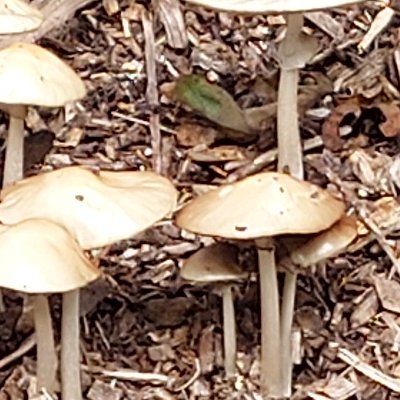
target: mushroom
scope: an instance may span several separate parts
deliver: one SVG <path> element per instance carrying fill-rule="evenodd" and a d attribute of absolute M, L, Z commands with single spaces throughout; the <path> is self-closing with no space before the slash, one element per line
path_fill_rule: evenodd
<path fill-rule="evenodd" d="M 23 155 L 24 121 L 28 105 L 55 107 L 63 106 L 67 103 L 84 97 L 86 92 L 83 82 L 77 74 L 65 63 L 52 53 L 39 46 L 28 43 L 15 43 L 6 48 L 0 50 L 0 108 L 10 114 L 10 120 L 3 178 L 3 187 L 23 177 Z"/>
<path fill-rule="evenodd" d="M 250 14 L 287 14 L 287 25 L 286 34 L 279 47 L 278 53 L 281 69 L 278 93 L 277 118 L 278 166 L 278 171 L 288 173 L 300 179 L 304 178 L 301 141 L 298 118 L 298 93 L 299 69 L 303 67 L 313 55 L 317 48 L 317 42 L 310 37 L 304 35 L 302 31 L 304 19 L 304 12 L 349 5 L 363 2 L 366 0 L 328 0 L 323 2 L 318 0 L 309 0 L 302 2 L 295 0 L 221 0 L 217 2 L 210 0 L 186 0 L 187 2 L 223 11 Z M 288 293 L 291 292 L 291 296 L 295 297 L 296 285 L 296 280 L 292 274 L 287 274 L 285 278 L 285 284 Z M 283 346 L 289 346 L 288 342 Z"/>
<path fill-rule="evenodd" d="M 45 295 L 52 293 L 62 293 L 77 290 L 95 280 L 100 276 L 100 271 L 87 259 L 82 250 L 70 234 L 62 227 L 50 221 L 41 219 L 30 219 L 14 225 L 0 225 L 0 263 L 3 267 L 0 271 L 0 286 L 33 295 L 34 315 L 37 349 L 37 386 L 38 392 L 44 388 L 49 393 L 54 392 L 57 360 L 54 348 L 54 340 L 51 325 L 51 319 Z"/>
<path fill-rule="evenodd" d="M 41 24 L 43 20 L 43 16 L 42 13 L 31 5 L 22 0 L 0 0 L 0 34 L 11 34 L 31 31 L 37 29 Z"/>
<path fill-rule="evenodd" d="M 234 246 L 224 243 L 216 243 L 199 250 L 187 259 L 183 265 L 180 274 L 184 279 L 197 283 L 212 284 L 217 284 L 222 294 L 223 308 L 224 359 L 225 371 L 227 378 L 234 377 L 236 369 L 236 328 L 234 306 L 231 282 L 241 280 L 247 277 L 247 273 L 242 270 L 237 260 L 237 250 Z"/>
<path fill-rule="evenodd" d="M 290 264 L 305 268 L 334 256 L 344 251 L 347 246 L 357 237 L 357 219 L 353 216 L 345 216 L 332 226 L 326 230 L 314 236 L 301 245 L 296 248 L 291 250 L 289 255 L 286 259 L 282 260 L 282 264 Z M 282 341 L 288 345 L 282 347 L 282 384 L 284 397 L 291 397 L 292 366 L 291 349 L 291 337 L 295 299 L 291 286 L 287 284 L 288 280 L 286 278 L 283 290 L 281 320 L 281 333 Z M 297 277 L 297 270 L 287 271 L 286 276 L 293 275 L 294 281 Z"/>
<path fill-rule="evenodd" d="M 149 227 L 167 215 L 175 208 L 177 196 L 174 186 L 165 178 L 151 172 L 127 172 L 100 171 L 96 174 L 82 167 L 68 167 L 21 180 L 3 189 L 0 195 L 0 220 L 4 223 L 12 223 L 31 218 L 45 218 L 64 226 L 75 237 L 82 248 L 90 249 L 111 244 L 120 240 L 130 238 Z M 71 291 L 63 295 L 62 338 L 61 355 L 62 397 L 66 400 L 81 400 L 79 352 L 79 320 L 78 315 L 79 291 Z"/>
<path fill-rule="evenodd" d="M 246 178 L 241 181 L 212 190 L 190 202 L 177 214 L 176 222 L 179 227 L 199 234 L 234 239 L 255 239 L 259 260 L 261 304 L 261 389 L 264 397 L 281 397 L 281 347 L 278 286 L 275 263 L 273 236 L 285 234 L 302 234 L 319 232 L 328 228 L 344 214 L 344 204 L 334 198 L 326 191 L 313 184 L 299 180 L 288 175 L 271 172 L 265 172 Z"/>
<path fill-rule="evenodd" d="M 318 234 L 299 247 L 290 252 L 290 257 L 292 262 L 301 267 L 307 267 L 337 255 L 345 249 L 357 236 L 357 219 L 352 215 L 347 215 L 342 218 L 327 230 Z"/>

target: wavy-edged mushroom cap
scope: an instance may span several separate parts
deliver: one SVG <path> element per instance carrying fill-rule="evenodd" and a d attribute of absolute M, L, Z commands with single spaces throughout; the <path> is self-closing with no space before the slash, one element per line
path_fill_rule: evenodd
<path fill-rule="evenodd" d="M 50 221 L 42 219 L 30 219 L 14 225 L 1 226 L 0 233 L 0 286 L 28 293 L 59 293 L 77 289 L 84 286 L 97 279 L 100 275 L 100 271 L 87 259 L 82 250 L 75 240 L 63 227 Z"/>
<path fill-rule="evenodd" d="M 65 227 L 77 240 L 80 245 L 85 249 L 103 246 L 131 237 L 147 228 L 170 213 L 175 208 L 177 197 L 177 192 L 170 181 L 152 172 L 116 172 L 102 171 L 96 174 L 84 168 L 75 166 L 60 169 L 25 179 L 7 187 L 0 193 L 0 221 L 6 224 L 13 224 L 29 218 L 44 218 L 49 219 Z"/>
<path fill-rule="evenodd" d="M 43 15 L 39 10 L 33 7 L 22 0 L 0 0 L 0 34 L 13 34 L 31 31 L 37 29 L 41 24 L 43 20 Z"/>
<path fill-rule="evenodd" d="M 53 107 L 63 106 L 67 103 L 81 98 L 85 96 L 86 90 L 82 80 L 74 71 L 72 68 L 48 50 L 34 44 L 26 43 L 15 43 L 6 48 L 0 50 L 0 102 L 7 104 L 30 105 Z"/>
<path fill-rule="evenodd" d="M 274 172 L 265 172 L 247 178 L 234 184 L 226 185 L 211 191 L 193 200 L 178 213 L 176 220 L 177 225 L 187 230 L 200 234 L 235 239 L 252 239 L 285 234 L 296 234 L 315 233 L 327 229 L 344 215 L 345 205 L 326 191 L 311 183 L 299 180 L 288 175 Z"/>
<path fill-rule="evenodd" d="M 306 267 L 336 255 L 343 251 L 357 236 L 357 219 L 353 216 L 344 216 L 330 228 L 314 237 L 298 248 L 291 252 L 290 256 L 292 261 L 299 266 Z"/>
<path fill-rule="evenodd" d="M 246 14 L 275 14 L 310 11 L 339 7 L 359 3 L 365 2 L 365 0 L 306 0 L 302 1 L 294 0 L 217 0 L 186 0 L 187 3 L 194 4 L 208 8 L 222 11 Z"/>
<path fill-rule="evenodd" d="M 243 271 L 238 262 L 237 257 L 237 250 L 234 246 L 224 243 L 215 243 L 199 250 L 188 258 L 184 263 L 180 272 L 180 274 L 184 279 L 195 282 L 207 283 L 239 280 L 246 278 L 247 274 Z"/>

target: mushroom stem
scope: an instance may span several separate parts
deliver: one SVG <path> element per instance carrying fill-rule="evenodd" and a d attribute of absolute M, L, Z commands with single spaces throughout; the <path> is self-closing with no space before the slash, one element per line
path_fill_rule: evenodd
<path fill-rule="evenodd" d="M 10 118 L 6 150 L 3 177 L 3 186 L 6 186 L 23 178 L 24 136 L 24 119 L 26 112 L 26 106 L 9 106 L 10 114 Z"/>
<path fill-rule="evenodd" d="M 36 336 L 37 360 L 37 389 L 39 393 L 43 388 L 50 394 L 54 393 L 56 380 L 57 360 L 52 326 L 52 322 L 49 307 L 48 300 L 45 295 L 33 295 L 33 307 Z"/>
<path fill-rule="evenodd" d="M 18 106 L 8 106 L 7 110 L 16 111 L 9 115 L 9 127 L 7 141 L 3 175 L 3 187 L 8 185 L 23 178 L 24 136 L 24 117 L 26 113 L 26 106 Z M 0 289 L 0 312 L 4 312 L 5 310 L 2 291 Z"/>
<path fill-rule="evenodd" d="M 278 94 L 277 125 L 278 155 L 278 171 L 287 172 L 296 177 L 303 180 L 303 171 L 302 150 L 298 118 L 298 92 L 299 68 L 285 68 L 285 60 L 282 60 Z M 292 52 L 296 52 L 296 47 L 303 25 L 303 13 L 296 13 L 287 15 L 287 31 L 284 39 L 285 43 L 285 48 L 288 55 Z"/>
<path fill-rule="evenodd" d="M 222 293 L 223 307 L 223 325 L 224 347 L 224 358 L 226 378 L 230 378 L 234 376 L 236 371 L 236 332 L 235 317 L 233 297 L 232 292 L 231 285 L 228 284 L 224 284 L 221 289 Z"/>
<path fill-rule="evenodd" d="M 297 272 L 285 272 L 284 286 L 283 290 L 281 316 L 281 330 L 282 352 L 282 362 L 281 366 L 282 370 L 282 396 L 289 398 L 291 397 L 292 375 L 292 330 L 295 302 L 295 298 L 297 279 Z"/>
<path fill-rule="evenodd" d="M 275 250 L 273 242 L 270 238 L 256 240 L 260 277 L 261 326 L 261 391 L 264 399 L 277 398 L 281 398 L 281 354 L 280 331 L 279 302 L 279 298 L 277 276 L 275 261 Z"/>
<path fill-rule="evenodd" d="M 298 92 L 299 68 L 285 68 L 283 59 L 283 64 L 280 77 L 278 97 L 277 123 L 278 147 L 278 171 L 287 172 L 300 179 L 304 179 L 303 159 L 300 133 L 298 117 Z M 291 355 L 291 335 L 295 301 L 297 275 L 290 272 L 285 274 L 284 290 L 282 301 L 282 321 L 281 330 L 282 358 L 281 362 L 282 374 L 282 395 L 286 397 L 291 397 L 292 358 Z M 286 51 L 289 54 L 296 51 L 296 45 L 302 29 L 304 21 L 304 17 L 302 13 L 295 13 L 287 15 L 287 30 L 285 38 Z"/>
<path fill-rule="evenodd" d="M 82 395 L 80 373 L 80 355 L 79 340 L 80 336 L 79 321 L 79 289 L 63 293 L 62 317 L 61 338 L 61 378 L 62 400 L 82 400 Z"/>

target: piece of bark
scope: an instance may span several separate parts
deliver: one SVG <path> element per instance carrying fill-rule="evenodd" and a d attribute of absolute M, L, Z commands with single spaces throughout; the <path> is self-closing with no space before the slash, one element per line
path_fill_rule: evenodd
<path fill-rule="evenodd" d="M 168 44 L 173 48 L 179 49 L 183 49 L 187 47 L 188 43 L 188 38 L 182 11 L 182 7 L 178 0 L 153 0 L 153 3 L 158 10 L 160 18 L 166 32 Z"/>

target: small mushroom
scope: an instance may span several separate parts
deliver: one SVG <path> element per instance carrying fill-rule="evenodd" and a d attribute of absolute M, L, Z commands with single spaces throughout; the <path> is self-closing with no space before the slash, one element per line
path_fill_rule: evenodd
<path fill-rule="evenodd" d="M 42 13 L 31 5 L 22 0 L 0 0 L 0 35 L 26 32 L 36 30 L 41 24 L 43 20 L 43 16 Z"/>
<path fill-rule="evenodd" d="M 100 271 L 87 259 L 82 250 L 72 236 L 62 227 L 52 222 L 41 219 L 31 219 L 10 226 L 0 225 L 0 263 L 3 267 L 0 271 L 0 286 L 33 295 L 34 316 L 37 346 L 37 388 L 39 392 L 43 387 L 50 393 L 54 392 L 57 362 L 50 314 L 46 294 L 70 292 L 85 286 L 100 276 Z"/>
<path fill-rule="evenodd" d="M 279 308 L 279 297 L 275 262 L 273 237 L 279 235 L 316 233 L 328 228 L 342 217 L 345 209 L 344 204 L 334 198 L 327 192 L 315 185 L 297 179 L 285 174 L 266 172 L 251 176 L 233 184 L 220 187 L 194 199 L 177 214 L 176 223 L 182 228 L 200 234 L 233 239 L 254 239 L 257 247 L 260 277 L 262 338 L 261 339 L 261 383 L 263 396 L 282 397 L 281 376 L 281 345 L 286 346 L 281 340 Z"/>
<path fill-rule="evenodd" d="M 322 261 L 335 256 L 344 251 L 349 244 L 357 237 L 357 219 L 353 216 L 344 216 L 332 226 L 326 230 L 314 236 L 298 247 L 292 250 L 286 260 L 282 260 L 283 264 L 287 263 L 296 265 L 305 268 Z M 297 279 L 297 272 L 287 272 L 285 283 L 283 290 L 281 320 L 281 333 L 284 343 L 290 344 L 282 347 L 282 377 L 284 392 L 288 394 L 291 390 L 292 372 L 291 345 L 290 347 L 295 298 L 288 282 L 288 276 L 292 276 L 293 281 Z"/>
<path fill-rule="evenodd" d="M 28 105 L 51 107 L 61 107 L 67 103 L 85 97 L 86 90 L 80 77 L 65 63 L 52 53 L 37 45 L 28 43 L 15 43 L 6 48 L 0 50 L 0 108 L 10 114 L 10 119 L 3 178 L 3 186 L 23 178 L 23 156 L 24 122 Z"/>
<path fill-rule="evenodd" d="M 318 234 L 304 244 L 290 252 L 290 257 L 293 263 L 301 267 L 306 267 L 335 256 L 343 251 L 357 236 L 357 219 L 353 216 L 345 216 L 328 229 Z"/>
<path fill-rule="evenodd" d="M 247 273 L 242 270 L 237 260 L 237 250 L 234 246 L 223 243 L 216 243 L 201 249 L 188 258 L 184 263 L 180 273 L 183 278 L 192 282 L 208 284 L 220 284 L 217 286 L 221 289 L 223 306 L 224 356 L 225 373 L 228 378 L 234 377 L 236 369 L 236 328 L 234 306 L 232 291 L 232 281 L 238 281 L 247 277 Z"/>
<path fill-rule="evenodd" d="M 45 218 L 55 222 L 66 228 L 84 249 L 90 249 L 111 244 L 121 240 L 130 238 L 149 227 L 173 211 L 176 205 L 177 193 L 170 181 L 152 172 L 110 171 L 100 171 L 96 174 L 82 167 L 68 167 L 21 180 L 3 189 L 0 195 L 0 220 L 6 223 L 16 223 L 22 220 L 33 218 Z M 79 291 L 72 291 L 64 294 L 63 299 L 61 351 L 62 398 L 66 400 L 81 400 L 79 350 Z"/>

